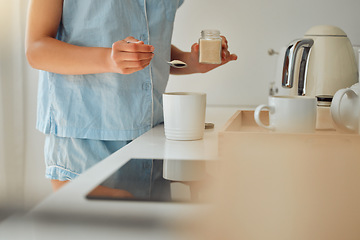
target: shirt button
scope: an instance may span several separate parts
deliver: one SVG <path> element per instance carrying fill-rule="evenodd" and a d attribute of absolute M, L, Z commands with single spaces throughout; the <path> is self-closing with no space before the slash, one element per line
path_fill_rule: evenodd
<path fill-rule="evenodd" d="M 150 89 L 151 85 L 151 83 L 143 83 L 142 86 L 143 90 L 148 91 Z"/>

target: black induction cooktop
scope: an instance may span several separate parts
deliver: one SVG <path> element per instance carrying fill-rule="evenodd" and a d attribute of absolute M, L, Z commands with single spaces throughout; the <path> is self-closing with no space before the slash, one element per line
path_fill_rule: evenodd
<path fill-rule="evenodd" d="M 129 201 L 169 202 L 188 203 L 197 203 L 206 201 L 206 195 L 209 184 L 213 178 L 209 171 L 215 165 L 215 161 L 197 160 L 174 160 L 152 159 L 131 159 L 118 169 L 104 181 L 86 195 L 87 200 L 106 200 Z"/>

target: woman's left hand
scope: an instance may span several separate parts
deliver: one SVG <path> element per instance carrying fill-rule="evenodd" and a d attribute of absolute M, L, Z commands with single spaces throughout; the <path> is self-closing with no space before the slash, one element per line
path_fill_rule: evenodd
<path fill-rule="evenodd" d="M 209 64 L 199 63 L 199 44 L 197 43 L 193 44 L 191 48 L 191 52 L 184 52 L 172 45 L 171 54 L 171 60 L 177 59 L 183 61 L 187 63 L 187 67 L 179 69 L 180 68 L 171 68 L 170 71 L 171 74 L 186 74 L 201 73 L 205 73 L 229 62 L 237 60 L 237 54 L 231 54 L 228 50 L 228 43 L 227 39 L 223 36 L 221 36 L 222 40 L 222 48 L 221 55 L 222 59 L 221 64 Z"/>
<path fill-rule="evenodd" d="M 209 71 L 225 64 L 231 61 L 233 61 L 237 60 L 237 55 L 235 54 L 231 54 L 228 50 L 228 42 L 226 38 L 227 37 L 221 36 L 222 40 L 222 47 L 221 56 L 222 60 L 221 64 L 207 64 L 199 63 L 199 44 L 197 43 L 193 44 L 191 48 L 191 55 L 190 60 L 192 67 L 193 67 L 200 73 L 205 73 Z"/>

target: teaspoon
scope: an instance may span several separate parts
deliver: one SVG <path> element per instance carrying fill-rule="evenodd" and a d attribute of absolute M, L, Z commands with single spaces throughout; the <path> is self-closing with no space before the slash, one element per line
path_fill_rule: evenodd
<path fill-rule="evenodd" d="M 171 67 L 178 68 L 183 68 L 187 67 L 187 64 L 185 62 L 178 60 L 173 60 L 171 61 L 166 61 Z"/>
<path fill-rule="evenodd" d="M 184 62 L 179 60 L 175 60 L 169 61 L 163 60 L 172 67 L 177 68 L 183 68 L 187 67 L 187 64 Z M 138 42 L 134 42 L 126 41 L 128 43 L 136 43 Z"/>

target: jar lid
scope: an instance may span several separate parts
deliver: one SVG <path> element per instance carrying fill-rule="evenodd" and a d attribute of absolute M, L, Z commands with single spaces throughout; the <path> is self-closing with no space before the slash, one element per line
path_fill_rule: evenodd
<path fill-rule="evenodd" d="M 206 37 L 204 36 L 209 37 L 218 37 L 220 36 L 220 32 L 219 30 L 211 29 L 206 29 L 201 31 L 201 36 Z"/>

